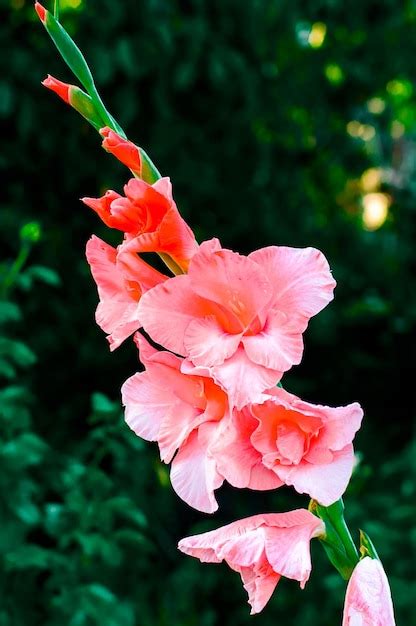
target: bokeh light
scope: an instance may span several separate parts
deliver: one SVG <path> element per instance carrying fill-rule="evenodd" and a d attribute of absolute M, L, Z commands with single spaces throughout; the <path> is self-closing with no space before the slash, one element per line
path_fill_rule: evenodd
<path fill-rule="evenodd" d="M 363 219 L 363 225 L 366 230 L 373 231 L 378 229 L 383 225 L 387 218 L 388 214 L 388 210 L 391 203 L 391 199 L 386 193 L 374 192 L 365 194 L 363 198 L 363 207 L 364 207 L 362 219 Z"/>

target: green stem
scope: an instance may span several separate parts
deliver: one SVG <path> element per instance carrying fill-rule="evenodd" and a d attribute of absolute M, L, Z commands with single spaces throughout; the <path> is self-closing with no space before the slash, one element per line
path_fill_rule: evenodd
<path fill-rule="evenodd" d="M 59 20 L 59 0 L 54 0 L 54 16 L 56 20 Z"/>
<path fill-rule="evenodd" d="M 345 580 L 348 580 L 359 559 L 359 555 L 347 525 L 344 518 L 344 506 L 342 498 L 329 507 L 325 507 L 312 500 L 308 508 L 324 521 L 326 530 L 325 536 L 320 539 L 321 542 L 330 561 Z"/>
<path fill-rule="evenodd" d="M 2 298 L 5 298 L 8 292 L 11 288 L 15 282 L 18 275 L 26 262 L 30 252 L 31 248 L 31 243 L 27 241 L 24 241 L 17 257 L 13 263 L 1 286 L 0 293 Z"/>
<path fill-rule="evenodd" d="M 115 120 L 112 115 L 108 112 L 102 100 L 94 83 L 89 87 L 88 92 L 94 104 L 97 111 L 101 116 L 106 125 L 116 132 L 125 139 L 126 135 L 121 127 Z"/>
<path fill-rule="evenodd" d="M 332 524 L 343 544 L 347 557 L 353 562 L 358 561 L 359 555 L 346 522 L 343 514 L 345 509 L 342 498 L 333 506 L 337 505 L 336 510 L 331 507 L 326 508 L 330 513 L 330 517 Z"/>

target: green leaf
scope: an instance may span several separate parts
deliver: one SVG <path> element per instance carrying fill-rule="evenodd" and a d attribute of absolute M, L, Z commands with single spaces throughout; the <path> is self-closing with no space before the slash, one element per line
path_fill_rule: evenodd
<path fill-rule="evenodd" d="M 65 62 L 87 91 L 94 89 L 94 81 L 90 70 L 83 55 L 78 47 L 67 32 L 52 14 L 51 12 L 46 11 L 45 27 L 47 31 L 62 57 Z"/>
<path fill-rule="evenodd" d="M 53 269 L 46 267 L 38 265 L 33 265 L 23 273 L 30 276 L 29 277 L 33 279 L 38 280 L 52 286 L 56 287 L 61 285 L 61 281 L 59 276 Z"/>
<path fill-rule="evenodd" d="M 28 367 L 36 362 L 36 356 L 23 342 L 6 338 L 7 337 L 0 337 L 0 356 L 6 356 L 13 362 L 22 367 Z"/>
<path fill-rule="evenodd" d="M 13 440 L 3 445 L 0 450 L 0 459 L 2 463 L 6 463 L 8 468 L 13 470 L 20 469 L 39 464 L 43 459 L 48 447 L 44 441 L 31 432 L 27 432 L 20 435 Z"/>
<path fill-rule="evenodd" d="M 0 324 L 3 324 L 7 322 L 14 321 L 19 321 L 22 317 L 20 309 L 15 303 L 7 301 L 0 301 Z"/>
<path fill-rule="evenodd" d="M 49 550 L 33 544 L 27 544 L 21 546 L 14 550 L 6 554 L 5 562 L 6 570 L 22 570 L 30 568 L 43 569 L 51 569 L 52 567 L 65 566 L 66 560 L 65 558 Z"/>

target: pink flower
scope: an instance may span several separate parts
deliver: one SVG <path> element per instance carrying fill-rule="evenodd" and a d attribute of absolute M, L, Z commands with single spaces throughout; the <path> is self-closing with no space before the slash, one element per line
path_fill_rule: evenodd
<path fill-rule="evenodd" d="M 152 185 L 133 177 L 124 188 L 125 197 L 111 190 L 107 191 L 105 195 L 100 198 L 82 198 L 83 202 L 96 211 L 106 225 L 122 231 L 127 234 L 126 241 L 120 249 L 120 254 L 155 252 L 168 254 L 183 271 L 188 267 L 189 261 L 198 249 L 198 245 L 191 230 L 180 215 L 172 196 L 172 188 L 169 178 L 162 178 Z"/>
<path fill-rule="evenodd" d="M 155 350 L 144 338 L 141 334 L 137 333 L 135 339 L 140 352 L 140 358 L 147 368 L 145 372 L 135 374 L 126 381 L 122 388 L 122 399 L 125 406 L 125 419 L 130 428 L 138 435 L 146 440 L 158 442 L 162 461 L 169 463 L 173 459 L 171 471 L 172 486 L 181 498 L 196 509 L 207 512 L 214 512 L 218 507 L 213 492 L 222 485 L 223 479 L 217 472 L 215 462 L 209 451 L 210 444 L 215 438 L 222 420 L 227 416 L 227 398 L 223 391 L 209 379 L 196 376 L 187 376 L 181 373 L 180 368 L 181 359 L 171 353 Z"/>
<path fill-rule="evenodd" d="M 395 622 L 391 595 L 388 581 L 381 563 L 376 559 L 365 556 L 356 566 L 349 581 L 346 593 L 342 626 L 395 626 Z"/>
<path fill-rule="evenodd" d="M 310 549 L 309 545 L 311 538 L 325 534 L 325 526 L 321 520 L 305 509 L 298 509 L 286 513 L 257 515 L 237 521 L 212 531 L 182 539 L 177 546 L 182 552 L 200 559 L 203 562 L 219 563 L 225 560 L 232 569 L 240 573 L 244 587 L 248 594 L 252 614 L 260 612 L 268 602 L 277 584 L 282 576 L 299 581 L 303 589 L 311 573 Z"/>
<path fill-rule="evenodd" d="M 172 485 L 178 495 L 193 508 L 209 513 L 214 512 L 218 507 L 213 491 L 222 485 L 224 478 L 217 465 L 217 455 L 221 455 L 225 432 L 235 427 L 229 413 L 226 393 L 209 378 L 181 373 L 182 359 L 170 353 L 156 350 L 138 333 L 135 338 L 140 352 L 140 358 L 147 368 L 145 372 L 136 374 L 127 380 L 122 389 L 123 403 L 126 407 L 125 416 L 126 422 L 135 433 L 147 440 L 158 442 L 162 461 L 168 463 L 172 460 L 171 475 Z M 261 464 L 261 456 L 251 445 L 249 440 L 242 437 L 240 443 L 240 452 L 248 463 L 235 479 L 230 475 L 230 483 L 237 487 L 248 487 L 258 489 L 272 489 L 281 484 L 275 474 Z"/>
<path fill-rule="evenodd" d="M 122 163 L 141 178 L 142 172 L 142 160 L 139 149 L 135 144 L 119 135 L 107 126 L 99 130 L 101 135 L 104 138 L 102 144 L 103 148 L 108 152 L 112 154 Z"/>
<path fill-rule="evenodd" d="M 118 262 L 117 250 L 97 237 L 93 235 L 86 246 L 86 255 L 94 279 L 97 285 L 100 300 L 96 312 L 96 322 L 108 335 L 111 350 L 115 349 L 130 335 L 140 327 L 138 311 L 138 303 L 142 293 L 168 278 L 152 268 L 136 255 L 124 255 L 123 263 Z"/>
<path fill-rule="evenodd" d="M 273 246 L 256 251 L 246 257 L 222 248 L 218 240 L 214 239 L 202 244 L 190 262 L 187 275 L 175 277 L 148 292 L 140 301 L 140 314 L 144 328 L 155 341 L 170 350 L 186 357 L 182 371 L 210 376 L 228 393 L 231 405 L 240 408 L 250 402 L 258 402 L 263 391 L 275 385 L 291 366 L 300 362 L 303 351 L 302 335 L 310 318 L 324 308 L 332 298 L 335 284 L 324 256 L 314 248 L 299 249 Z"/>
<path fill-rule="evenodd" d="M 300 493 L 306 493 L 324 506 L 328 506 L 340 498 L 347 487 L 352 471 L 354 459 L 352 441 L 361 424 L 363 412 L 358 403 L 336 408 L 311 404 L 303 401 L 281 388 L 276 388 L 269 391 L 268 399 L 262 404 L 250 404 L 251 415 L 257 420 L 257 424 L 250 437 L 251 444 L 262 456 L 263 464 L 274 472 L 282 484 L 291 485 Z M 227 455 L 233 457 L 235 446 L 230 445 L 228 450 L 224 445 L 222 450 L 224 465 L 232 466 L 227 459 Z"/>

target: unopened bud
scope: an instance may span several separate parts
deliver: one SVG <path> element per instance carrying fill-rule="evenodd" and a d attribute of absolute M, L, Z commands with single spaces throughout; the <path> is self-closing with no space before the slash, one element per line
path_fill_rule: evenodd
<path fill-rule="evenodd" d="M 41 228 L 39 223 L 35 222 L 30 222 L 22 226 L 20 230 L 20 239 L 26 242 L 35 243 L 39 241 L 41 237 Z"/>

